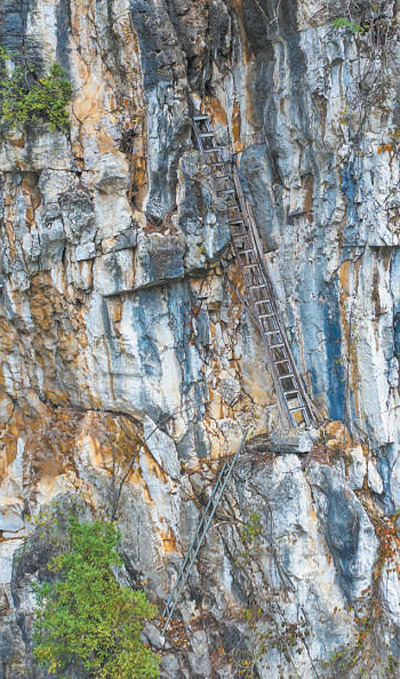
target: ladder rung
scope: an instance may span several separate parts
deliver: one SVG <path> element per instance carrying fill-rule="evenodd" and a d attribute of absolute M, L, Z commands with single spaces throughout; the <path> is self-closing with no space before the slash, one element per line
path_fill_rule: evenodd
<path fill-rule="evenodd" d="M 293 413 L 295 412 L 304 411 L 306 410 L 305 406 L 301 406 L 299 407 L 293 408 L 289 408 L 289 411 Z"/>
<path fill-rule="evenodd" d="M 288 389 L 287 391 L 283 390 L 283 392 L 285 395 L 286 396 L 294 396 L 300 400 L 299 391 L 298 389 Z M 291 400 L 293 400 L 292 398 Z"/>
<path fill-rule="evenodd" d="M 307 422 L 309 418 L 309 413 L 301 391 L 301 380 L 295 371 L 296 367 L 290 356 L 285 330 L 280 318 L 270 280 L 263 272 L 262 261 L 254 242 L 248 217 L 241 193 L 236 191 L 241 182 L 236 175 L 232 176 L 224 159 L 226 152 L 214 130 L 207 115 L 201 114 L 193 117 L 194 130 L 198 145 L 206 157 L 207 164 L 215 170 L 214 177 L 217 194 L 220 198 L 219 210 L 225 209 L 231 233 L 231 242 L 243 275 L 249 302 L 267 348 L 271 364 L 276 367 L 274 380 L 278 379 L 283 393 L 292 407 L 288 406 L 290 413 L 301 412 L 303 419 Z M 287 372 L 281 375 L 282 370 Z"/>

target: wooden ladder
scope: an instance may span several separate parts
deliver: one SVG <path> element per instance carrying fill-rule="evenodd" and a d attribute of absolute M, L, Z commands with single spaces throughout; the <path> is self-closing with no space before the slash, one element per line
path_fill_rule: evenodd
<path fill-rule="evenodd" d="M 228 163 L 224 162 L 223 150 L 218 144 L 207 115 L 195 115 L 193 119 L 193 129 L 197 144 L 207 163 L 213 170 L 216 181 L 216 191 L 224 200 L 224 207 L 228 214 L 233 248 L 244 279 L 246 294 L 246 302 L 253 317 L 256 321 L 266 347 L 268 362 L 276 390 L 278 406 L 283 426 L 289 428 L 298 425 L 312 426 L 321 422 L 321 417 L 308 395 L 295 363 L 277 307 L 272 282 L 266 270 L 262 248 L 250 206 L 244 197 L 236 166 L 231 164 L 231 170 L 227 170 Z"/>

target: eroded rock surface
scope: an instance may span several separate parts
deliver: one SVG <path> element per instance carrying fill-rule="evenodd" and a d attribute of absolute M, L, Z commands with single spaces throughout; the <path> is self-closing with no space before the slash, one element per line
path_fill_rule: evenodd
<path fill-rule="evenodd" d="M 84 516 L 116 517 L 122 530 L 126 576 L 163 608 L 218 471 L 219 457 L 234 453 L 246 428 L 254 438 L 239 463 L 203 548 L 163 650 L 163 679 L 211 679 L 303 677 L 394 677 L 399 653 L 400 602 L 397 524 L 400 507 L 399 408 L 400 297 L 399 276 L 399 85 L 398 2 L 232 0 L 32 0 L 22 3 L 4 0 L 0 8 L 0 45 L 46 72 L 55 59 L 62 65 L 73 86 L 70 129 L 63 134 L 38 123 L 21 130 L 2 128 L 0 142 L 0 415 L 1 437 L 0 480 L 0 678 L 47 677 L 33 664 L 31 650 L 32 584 L 53 552 L 51 537 L 36 524 L 78 504 Z M 276 400 L 260 336 L 243 303 L 243 283 L 230 248 L 227 218 L 211 172 L 191 141 L 191 117 L 203 104 L 228 159 L 234 151 L 246 196 L 250 200 L 292 349 L 313 398 L 330 424 L 316 436 L 282 434 Z M 150 643 L 161 646 L 156 624 L 145 629 Z M 342 17 L 351 25 L 335 26 L 333 20 Z M 374 620 L 374 634 L 368 632 L 366 620 Z"/>

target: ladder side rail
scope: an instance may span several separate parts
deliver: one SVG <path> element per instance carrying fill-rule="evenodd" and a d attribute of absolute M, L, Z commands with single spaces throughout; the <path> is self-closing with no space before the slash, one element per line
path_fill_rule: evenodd
<path fill-rule="evenodd" d="M 244 197 L 237 169 L 235 164 L 233 164 L 233 176 L 236 192 L 237 190 L 238 200 L 247 223 L 247 227 L 253 243 L 257 258 L 263 271 L 265 281 L 273 309 L 277 317 L 279 314 L 275 299 L 275 292 L 270 278 L 265 268 L 263 250 L 262 246 L 251 210 L 251 208 L 248 202 Z"/>
<path fill-rule="evenodd" d="M 202 140 L 200 128 L 202 124 L 205 124 L 208 133 L 212 133 L 213 137 L 209 137 L 212 141 L 212 146 L 217 148 L 217 141 L 215 135 L 213 131 L 208 117 L 207 119 L 200 122 L 193 120 L 192 128 L 193 128 L 195 135 L 197 144 L 202 154 L 207 155 L 205 152 L 205 148 Z"/>
<path fill-rule="evenodd" d="M 266 347 L 268 360 L 277 398 L 280 413 L 284 426 L 289 427 L 294 427 L 295 423 L 282 388 L 275 365 L 272 353 L 268 342 L 266 339 L 263 326 L 256 312 L 257 323 Z M 251 242 L 255 251 L 255 258 L 259 264 L 263 261 L 260 255 L 261 248 L 258 235 L 257 230 L 252 227 L 250 216 L 241 186 L 236 166 L 233 163 L 233 179 L 237 197 Z M 266 284 L 268 293 L 268 302 L 270 303 L 281 337 L 284 338 L 276 305 L 268 275 L 262 266 L 260 266 L 261 282 Z M 254 306 L 254 295 L 250 289 L 250 296 Z M 240 261 L 239 263 L 244 279 L 246 280 Z"/>
<path fill-rule="evenodd" d="M 163 637 L 167 628 L 181 594 L 186 586 L 186 583 L 190 575 L 199 551 L 203 543 L 210 524 L 214 515 L 219 501 L 223 491 L 219 494 L 217 502 L 214 506 L 206 522 L 203 530 L 198 540 L 196 547 L 193 552 L 187 554 L 190 558 L 187 563 L 187 569 L 181 571 L 182 577 L 177 582 L 177 586 L 175 586 L 172 594 L 173 602 L 171 601 L 168 607 L 168 615 L 162 631 L 162 635 Z M 164 610 L 164 615 L 166 615 L 167 610 Z M 224 489 L 226 484 L 223 485 Z"/>
<path fill-rule="evenodd" d="M 196 139 L 196 141 L 197 145 L 202 153 L 203 153 L 203 147 L 201 139 L 199 135 L 199 132 L 198 127 L 196 123 L 193 123 L 193 129 Z"/>
<path fill-rule="evenodd" d="M 175 609 L 180 596 L 184 589 L 191 572 L 199 551 L 203 543 L 210 524 L 217 508 L 217 502 L 212 509 L 200 536 L 196 547 L 190 557 L 186 571 L 182 571 L 182 576 L 179 581 L 179 586 L 174 586 L 175 597 L 174 595 L 175 600 L 168 613 L 168 615 L 162 631 L 162 635 L 163 637 Z M 220 494 L 217 501 L 219 503 Z"/>
<path fill-rule="evenodd" d="M 208 504 L 203 516 L 207 517 L 207 510 L 211 505 L 211 510 L 203 528 L 200 530 L 200 524 L 196 534 L 201 536 L 195 551 L 196 556 L 204 539 L 223 493 L 233 470 L 233 468 L 240 453 L 247 437 L 247 430 L 242 438 L 241 442 L 233 460 L 225 463 L 219 475 Z M 216 496 L 216 502 L 213 501 Z"/>
<path fill-rule="evenodd" d="M 312 402 L 305 387 L 303 380 L 297 367 L 292 351 L 288 342 L 286 334 L 279 311 L 276 304 L 276 296 L 273 284 L 266 270 L 262 246 L 250 204 L 244 197 L 236 165 L 233 163 L 233 177 L 239 200 L 244 202 L 246 216 L 248 219 L 249 227 L 252 237 L 264 275 L 265 281 L 268 286 L 269 294 L 271 301 L 271 305 L 275 313 L 277 323 L 291 366 L 304 407 L 306 424 L 311 424 L 321 422 L 322 418 L 316 407 Z"/>
<path fill-rule="evenodd" d="M 222 482 L 222 486 L 219 493 L 217 502 L 216 502 L 215 506 L 215 510 L 220 500 L 228 482 L 231 476 L 236 462 L 242 450 L 247 437 L 248 431 L 246 430 L 242 438 L 237 451 L 229 464 L 227 473 L 224 478 Z"/>
<path fill-rule="evenodd" d="M 263 249 L 257 228 L 255 226 L 255 222 L 249 202 L 245 199 L 236 164 L 233 161 L 232 168 L 233 180 L 237 194 L 239 203 L 243 210 L 248 222 L 248 229 L 251 234 L 252 240 L 254 244 L 254 248 L 261 262 L 264 256 Z"/>
<path fill-rule="evenodd" d="M 197 531 L 196 537 L 198 536 L 197 544 L 193 552 L 189 555 L 190 559 L 185 573 L 183 570 L 179 585 L 176 589 L 175 603 L 168 613 L 168 616 L 163 629 L 162 636 L 163 636 L 171 618 L 177 603 L 189 577 L 200 549 L 203 543 L 223 492 L 226 485 L 225 479 L 221 489 L 218 495 L 217 499 L 212 508 L 209 514 L 201 533 Z M 206 511 L 203 515 L 206 516 Z"/>
<path fill-rule="evenodd" d="M 204 534 L 204 530 L 203 526 L 206 522 L 207 515 L 212 506 L 216 491 L 217 488 L 220 483 L 228 464 L 226 461 L 221 469 L 212 493 L 209 499 L 198 526 L 197 527 L 193 538 L 188 549 L 186 556 L 181 566 L 176 582 L 164 608 L 163 615 L 167 614 L 173 600 L 175 593 L 180 586 L 180 582 L 184 576 L 186 569 L 191 567 L 188 565 L 191 560 L 191 556 L 194 551 L 197 554 L 199 543 L 199 535 L 201 541 Z M 198 543 L 196 547 L 196 542 Z"/>
<path fill-rule="evenodd" d="M 265 335 L 263 324 L 257 314 L 254 314 L 256 323 L 259 329 L 266 347 L 269 365 L 277 397 L 278 407 L 283 424 L 287 428 L 294 427 L 295 423 L 292 416 L 277 373 L 271 351 Z M 239 207 L 243 217 L 243 223 L 249 237 L 253 258 L 257 264 L 257 278 L 260 283 L 268 283 L 268 280 L 264 281 L 265 273 L 260 265 L 259 248 L 256 239 L 256 232 L 250 228 L 250 220 L 238 177 L 234 174 L 233 179 L 236 195 L 236 201 Z M 268 302 L 271 306 L 279 330 L 281 330 L 278 320 L 275 303 L 271 293 L 271 286 L 267 285 L 268 297 Z M 248 277 L 237 251 L 235 244 L 233 242 L 233 247 L 242 275 L 247 287 L 249 286 Z M 254 296 L 251 290 L 247 292 L 251 297 L 254 305 Z"/>
<path fill-rule="evenodd" d="M 272 302 L 276 313 L 276 318 L 285 346 L 286 352 L 288 356 L 295 379 L 304 404 L 307 410 L 308 421 L 308 425 L 321 423 L 323 419 L 320 413 L 311 399 L 306 388 L 302 377 L 295 361 L 292 350 L 288 342 L 286 333 L 279 310 L 276 304 L 274 287 L 272 281 L 267 273 L 263 256 L 260 259 L 263 270 L 264 268 L 265 277 L 271 291 Z M 259 251 L 262 250 L 261 242 L 258 236 L 258 232 L 252 212 L 251 205 L 246 201 L 246 206 L 249 214 L 251 231 L 253 231 L 255 236 L 254 240 L 258 241 Z"/>
<path fill-rule="evenodd" d="M 280 314 L 277 310 L 275 300 L 271 293 L 268 297 L 273 314 L 272 317 L 277 329 L 273 331 L 274 336 L 278 336 L 283 345 L 281 350 L 287 361 L 289 366 L 289 375 L 291 372 L 291 377 L 286 378 L 291 380 L 294 387 L 294 391 L 298 392 L 298 398 L 302 411 L 304 421 L 306 425 L 310 425 L 312 418 L 311 413 L 308 412 L 307 403 L 304 395 L 305 391 L 287 339 L 286 332 Z M 277 370 L 276 361 L 269 343 L 267 339 L 267 334 L 261 323 L 258 324 L 262 326 L 262 334 L 266 347 L 272 369 L 273 380 L 276 387 L 285 411 L 288 415 L 290 426 L 295 426 L 295 422 L 292 415 L 286 395 L 286 391 L 282 383 L 286 375 L 280 375 Z M 260 267 L 263 279 L 268 283 L 268 279 L 262 266 Z M 270 291 L 269 285 L 268 290 Z"/>
<path fill-rule="evenodd" d="M 163 616 L 165 614 L 172 598 L 174 591 L 178 586 L 183 575 L 191 554 L 196 547 L 196 542 L 200 533 L 203 529 L 203 525 L 206 521 L 207 515 L 211 507 L 215 495 L 215 491 L 224 473 L 228 463 L 226 461 L 221 469 L 212 493 L 209 499 L 198 526 L 197 527 L 193 538 L 190 544 L 185 558 L 181 566 L 178 577 L 174 585 L 174 587 L 165 606 Z"/>
<path fill-rule="evenodd" d="M 178 576 L 175 582 L 172 590 L 165 605 L 163 612 L 163 616 L 169 615 L 169 612 L 173 610 L 175 606 L 174 599 L 176 599 L 176 594 L 180 586 L 180 583 L 187 569 L 191 554 L 194 550 L 197 539 L 198 534 L 196 529 L 196 533 L 188 550 L 185 558 L 180 569 Z"/>
<path fill-rule="evenodd" d="M 265 337 L 263 331 L 262 334 L 267 353 L 270 370 L 274 385 L 280 413 L 284 426 L 290 428 L 295 426 L 295 422 L 291 413 L 279 379 L 277 371 L 269 344 Z"/>
<path fill-rule="evenodd" d="M 206 521 L 207 509 L 210 504 L 211 498 L 203 515 L 201 523 L 196 531 L 196 534 L 189 549 L 183 565 L 180 571 L 176 582 L 163 612 L 163 616 L 168 615 L 162 631 L 162 635 L 163 637 L 175 609 L 180 596 L 184 588 L 189 577 L 198 553 L 201 547 L 210 522 L 215 512 L 216 507 L 214 506 L 211 511 L 209 518 Z M 205 523 L 201 533 L 199 532 L 202 523 Z"/>
<path fill-rule="evenodd" d="M 253 270 L 255 276 L 258 282 L 266 285 L 267 302 L 270 306 L 277 329 L 282 338 L 285 337 L 280 323 L 272 288 L 268 275 L 262 265 L 262 259 L 260 256 L 261 248 L 256 229 L 251 228 L 251 218 L 243 194 L 237 172 L 233 174 L 233 179 L 236 195 L 236 201 L 240 209 L 252 251 L 250 259 L 253 259 L 256 265 Z M 277 398 L 280 415 L 284 426 L 289 428 L 296 426 L 293 417 L 275 366 L 274 360 L 266 336 L 266 332 L 258 314 L 256 314 L 256 323 L 261 333 L 267 352 L 268 360 Z M 232 244 L 245 282 L 248 288 L 251 282 L 251 276 L 245 269 L 246 265 L 242 263 L 240 257 L 234 244 Z M 250 294 L 254 306 L 255 296 L 250 289 Z M 298 399 L 302 406 L 301 399 Z M 304 419 L 306 423 L 306 417 Z"/>
<path fill-rule="evenodd" d="M 231 162 L 233 186 L 235 193 L 233 199 L 233 205 L 238 207 L 242 215 L 244 228 L 254 251 L 253 256 L 255 266 L 253 270 L 259 282 L 265 283 L 270 306 L 286 352 L 293 376 L 293 383 L 298 394 L 297 400 L 301 404 L 295 411 L 300 411 L 306 425 L 322 419 L 308 395 L 291 351 L 275 300 L 275 294 L 271 280 L 266 270 L 262 246 L 249 203 L 245 199 L 241 185 L 236 164 Z M 274 384 L 277 395 L 278 405 L 284 425 L 289 426 L 295 426 L 295 422 L 279 377 L 261 318 L 257 318 L 257 324 L 261 332 L 266 348 Z M 208 132 L 212 133 L 212 144 L 215 149 L 214 153 L 217 157 L 219 163 L 224 163 L 222 155 L 208 117 L 202 121 Z M 205 153 L 199 130 L 200 123 L 194 120 L 193 125 L 198 146 L 205 158 L 207 164 L 212 166 L 211 153 Z M 247 272 L 235 245 L 232 239 L 232 245 L 244 279 L 248 286 L 251 276 Z M 251 294 L 253 305 L 255 295 Z M 217 171 L 214 172 L 218 178 Z"/>
<path fill-rule="evenodd" d="M 263 281 L 267 286 L 269 301 L 278 322 L 279 329 L 282 330 L 279 311 L 275 302 L 276 297 L 272 282 L 265 267 L 263 250 L 249 202 L 245 199 L 238 174 L 238 172 L 235 164 L 233 164 L 233 178 L 238 198 L 238 202 L 241 208 L 242 213 L 246 221 L 246 225 L 252 241 L 255 252 L 255 258 L 261 269 L 263 276 Z"/>
<path fill-rule="evenodd" d="M 175 601 L 168 612 L 167 619 L 163 627 L 162 636 L 164 635 L 177 604 L 179 597 L 185 586 L 195 561 L 218 505 L 233 470 L 233 468 L 247 438 L 247 430 L 243 436 L 238 449 L 231 463 L 225 463 L 222 468 L 219 475 L 203 517 L 207 515 L 207 510 L 217 493 L 218 486 L 221 485 L 218 495 L 217 501 L 213 505 L 198 542 L 193 554 L 190 558 L 190 562 L 183 577 L 178 579 L 174 586 L 172 594 L 176 591 Z M 191 546 L 193 545 L 199 533 L 201 522 Z M 224 472 L 228 468 L 225 478 L 223 478 Z M 166 612 L 167 607 L 163 610 Z M 189 557 L 190 552 L 187 553 Z M 183 568 L 181 572 L 183 575 Z M 178 587 L 179 580 L 180 583 Z"/>

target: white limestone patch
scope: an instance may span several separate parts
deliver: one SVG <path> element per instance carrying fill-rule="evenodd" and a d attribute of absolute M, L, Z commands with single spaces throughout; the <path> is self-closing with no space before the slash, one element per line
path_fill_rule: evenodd
<path fill-rule="evenodd" d="M 39 171 L 50 167 L 55 170 L 72 170 L 74 162 L 71 149 L 66 133 L 59 131 L 52 131 L 46 126 L 38 126 L 33 133 L 31 130 L 23 142 L 23 145 L 14 145 L 10 143 L 6 136 L 0 143 L 0 164 L 3 172 L 12 172 L 17 167 L 23 170 L 30 171 Z"/>
<path fill-rule="evenodd" d="M 180 478 L 180 464 L 174 442 L 167 434 L 160 430 L 158 426 L 146 415 L 144 423 L 144 436 L 146 445 L 154 458 L 165 472 L 174 479 Z"/>
<path fill-rule="evenodd" d="M 351 461 L 347 468 L 348 483 L 353 490 L 362 489 L 367 469 L 367 458 L 361 445 L 358 445 L 346 451 L 347 456 L 351 458 Z"/>
<path fill-rule="evenodd" d="M 22 539 L 13 539 L 11 540 L 7 540 L 3 542 L 0 542 L 0 585 L 5 585 L 10 583 L 12 577 L 13 557 L 17 549 L 23 544 L 24 540 Z"/>
<path fill-rule="evenodd" d="M 17 442 L 17 453 L 13 462 L 5 470 L 5 474 L 0 486 L 0 530 L 15 533 L 24 528 L 24 521 L 23 514 L 24 510 L 23 487 L 23 458 L 25 445 L 23 439 L 19 438 Z"/>

